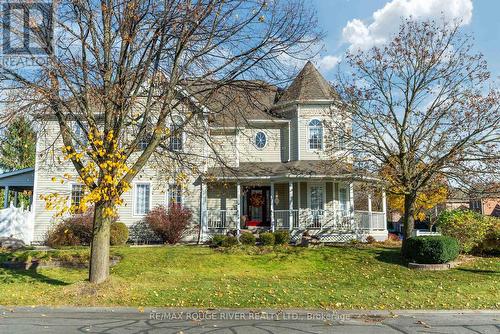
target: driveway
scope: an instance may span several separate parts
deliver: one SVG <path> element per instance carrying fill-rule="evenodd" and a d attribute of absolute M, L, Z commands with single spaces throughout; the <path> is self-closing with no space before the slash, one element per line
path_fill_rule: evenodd
<path fill-rule="evenodd" d="M 263 311 L 235 310 L 159 309 L 115 308 L 16 308 L 0 307 L 0 333 L 52 333 L 56 334 L 81 333 L 253 333 L 277 334 L 294 333 L 300 334 L 315 333 L 390 333 L 448 333 L 452 334 L 469 333 L 500 333 L 500 311 L 401 311 L 388 312 L 370 311 L 341 311 L 337 312 L 294 310 L 280 311 L 271 310 Z"/>

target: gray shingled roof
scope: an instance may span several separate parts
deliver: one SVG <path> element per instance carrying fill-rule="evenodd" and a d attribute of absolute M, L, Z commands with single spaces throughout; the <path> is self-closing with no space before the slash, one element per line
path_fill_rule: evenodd
<path fill-rule="evenodd" d="M 338 98 L 338 95 L 328 82 L 323 77 L 312 63 L 308 61 L 289 87 L 284 91 L 277 104 L 282 104 L 287 102 L 298 101 L 325 100 L 333 100 Z"/>
<path fill-rule="evenodd" d="M 242 125 L 251 120 L 267 120 L 280 119 L 280 117 L 271 113 L 270 110 L 274 103 L 277 90 L 277 87 L 258 81 L 241 81 L 227 86 L 217 87 L 217 82 L 211 82 L 207 81 L 193 84 L 189 88 L 193 97 L 194 97 L 202 104 L 209 108 L 212 113 L 209 116 L 209 121 L 212 126 L 235 126 Z"/>
<path fill-rule="evenodd" d="M 345 164 L 339 164 L 332 161 L 310 160 L 299 160 L 301 161 L 279 162 L 240 162 L 239 167 L 232 168 L 228 167 L 215 167 L 209 168 L 206 174 L 207 177 L 224 178 L 228 177 L 245 178 L 253 177 L 257 178 L 262 177 L 286 177 L 291 176 L 300 177 L 323 176 L 333 176 L 347 174 L 351 172 Z"/>

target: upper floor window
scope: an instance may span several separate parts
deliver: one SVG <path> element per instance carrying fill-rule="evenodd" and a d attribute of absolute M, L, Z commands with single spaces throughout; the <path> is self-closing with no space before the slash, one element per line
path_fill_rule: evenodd
<path fill-rule="evenodd" d="M 314 119 L 309 122 L 309 149 L 313 149 L 314 150 L 323 148 L 323 126 L 320 120 L 316 119 Z"/>
<path fill-rule="evenodd" d="M 181 117 L 177 116 L 172 119 L 172 123 L 170 127 L 170 150 L 173 151 L 182 151 L 183 147 L 183 134 L 182 129 L 181 131 L 183 121 Z"/>
<path fill-rule="evenodd" d="M 267 142 L 267 138 L 265 133 L 261 131 L 260 131 L 256 133 L 255 140 L 255 144 L 258 149 L 262 149 L 266 146 Z"/>
<path fill-rule="evenodd" d="M 73 124 L 73 129 L 75 146 L 78 147 L 83 146 L 87 146 L 88 142 L 87 136 L 85 132 L 79 123 L 75 121 Z"/>
<path fill-rule="evenodd" d="M 346 135 L 345 130 L 343 127 L 339 126 L 336 130 L 336 142 L 335 142 L 337 150 L 345 150 L 346 148 Z"/>
<path fill-rule="evenodd" d="M 141 138 L 138 144 L 138 149 L 141 150 L 145 150 L 149 144 L 149 143 L 151 139 L 151 135 L 149 134 L 144 134 Z"/>

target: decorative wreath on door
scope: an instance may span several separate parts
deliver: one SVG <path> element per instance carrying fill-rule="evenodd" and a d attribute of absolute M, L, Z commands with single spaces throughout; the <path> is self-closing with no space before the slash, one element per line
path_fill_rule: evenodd
<path fill-rule="evenodd" d="M 251 206 L 256 207 L 262 207 L 264 204 L 264 199 L 263 195 L 258 193 L 255 193 L 250 196 L 250 202 Z"/>

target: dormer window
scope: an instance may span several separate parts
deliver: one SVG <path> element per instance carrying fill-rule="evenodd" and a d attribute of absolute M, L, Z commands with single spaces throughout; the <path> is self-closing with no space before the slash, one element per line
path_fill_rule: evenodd
<path fill-rule="evenodd" d="M 255 144 L 258 149 L 262 149 L 266 146 L 267 142 L 267 138 L 265 133 L 261 131 L 260 131 L 256 133 L 255 140 Z"/>
<path fill-rule="evenodd" d="M 323 147 L 323 126 L 320 120 L 316 119 L 314 119 L 309 122 L 309 149 L 314 150 L 321 150 Z"/>

